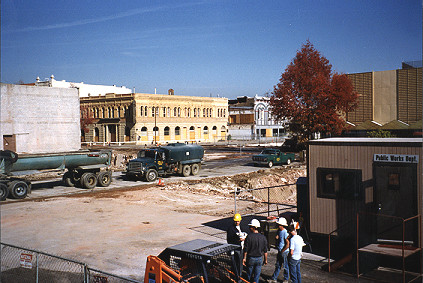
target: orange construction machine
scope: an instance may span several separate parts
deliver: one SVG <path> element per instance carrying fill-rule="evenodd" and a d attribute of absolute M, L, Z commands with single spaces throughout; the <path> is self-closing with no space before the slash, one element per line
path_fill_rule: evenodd
<path fill-rule="evenodd" d="M 166 248 L 159 256 L 148 256 L 147 260 L 144 283 L 160 283 L 164 282 L 168 283 L 187 282 L 195 283 L 198 282 L 207 283 L 222 282 L 238 282 L 246 283 L 248 282 L 238 276 L 239 264 L 239 256 L 241 252 L 241 246 L 198 239 Z"/>

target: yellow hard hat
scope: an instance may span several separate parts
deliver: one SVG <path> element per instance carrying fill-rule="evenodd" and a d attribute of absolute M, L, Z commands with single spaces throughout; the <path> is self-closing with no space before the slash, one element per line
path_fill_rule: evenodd
<path fill-rule="evenodd" d="M 236 221 L 241 221 L 242 218 L 240 214 L 239 215 L 238 213 L 234 215 L 233 220 Z"/>

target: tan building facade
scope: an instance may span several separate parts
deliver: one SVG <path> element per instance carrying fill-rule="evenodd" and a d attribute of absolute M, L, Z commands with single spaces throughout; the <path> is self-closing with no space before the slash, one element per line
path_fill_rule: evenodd
<path fill-rule="evenodd" d="M 399 120 L 408 124 L 414 123 L 422 119 L 422 68 L 411 68 L 405 69 L 349 74 L 347 75 L 352 81 L 354 88 L 359 93 L 358 108 L 354 111 L 347 114 L 347 121 L 356 125 L 368 121 L 374 121 L 383 125 L 394 120 Z"/>
<path fill-rule="evenodd" d="M 226 140 L 227 132 L 228 110 L 228 100 L 224 98 L 181 96 L 138 93 L 134 94 L 136 123 L 133 129 L 135 138 L 138 144 L 156 143 L 185 142 L 212 142 L 220 140 Z"/>
<path fill-rule="evenodd" d="M 177 96 L 171 94 L 169 95 L 137 93 L 129 94 L 108 94 L 98 97 L 81 97 L 81 107 L 87 107 L 93 122 L 88 125 L 89 131 L 85 136 L 85 142 L 122 143 L 129 142 L 141 145 L 154 144 L 162 144 L 174 142 L 212 142 L 226 139 L 227 135 L 228 105 L 228 100 L 224 98 Z"/>

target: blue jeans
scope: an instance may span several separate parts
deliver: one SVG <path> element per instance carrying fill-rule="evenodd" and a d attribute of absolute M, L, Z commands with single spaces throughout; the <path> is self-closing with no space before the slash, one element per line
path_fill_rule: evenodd
<path fill-rule="evenodd" d="M 289 278 L 289 268 L 288 261 L 289 249 L 282 253 L 281 251 L 278 252 L 277 259 L 275 265 L 275 270 L 272 277 L 272 280 L 277 280 L 278 277 L 282 266 L 283 264 L 284 274 L 283 272 L 284 276 L 283 275 L 284 280 L 288 280 Z"/>
<path fill-rule="evenodd" d="M 301 283 L 301 279 L 300 264 L 301 260 L 295 260 L 291 258 L 289 258 L 289 269 L 292 283 Z"/>
<path fill-rule="evenodd" d="M 263 261 L 263 259 L 260 255 L 260 257 L 248 257 L 247 260 L 247 277 L 250 282 L 254 282 L 259 283 L 259 278 L 261 273 L 261 269 Z"/>

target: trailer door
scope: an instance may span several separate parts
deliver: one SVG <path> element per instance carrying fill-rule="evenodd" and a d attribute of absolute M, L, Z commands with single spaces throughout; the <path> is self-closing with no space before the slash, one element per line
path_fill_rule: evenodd
<path fill-rule="evenodd" d="M 373 167 L 375 186 L 374 196 L 378 216 L 376 220 L 377 237 L 379 240 L 398 241 L 402 241 L 402 220 L 394 217 L 400 217 L 405 219 L 417 215 L 417 168 L 416 164 L 388 163 L 381 163 L 375 162 Z M 417 227 L 415 221 L 411 221 L 405 225 L 405 237 L 407 241 L 413 241 L 417 239 Z"/>

